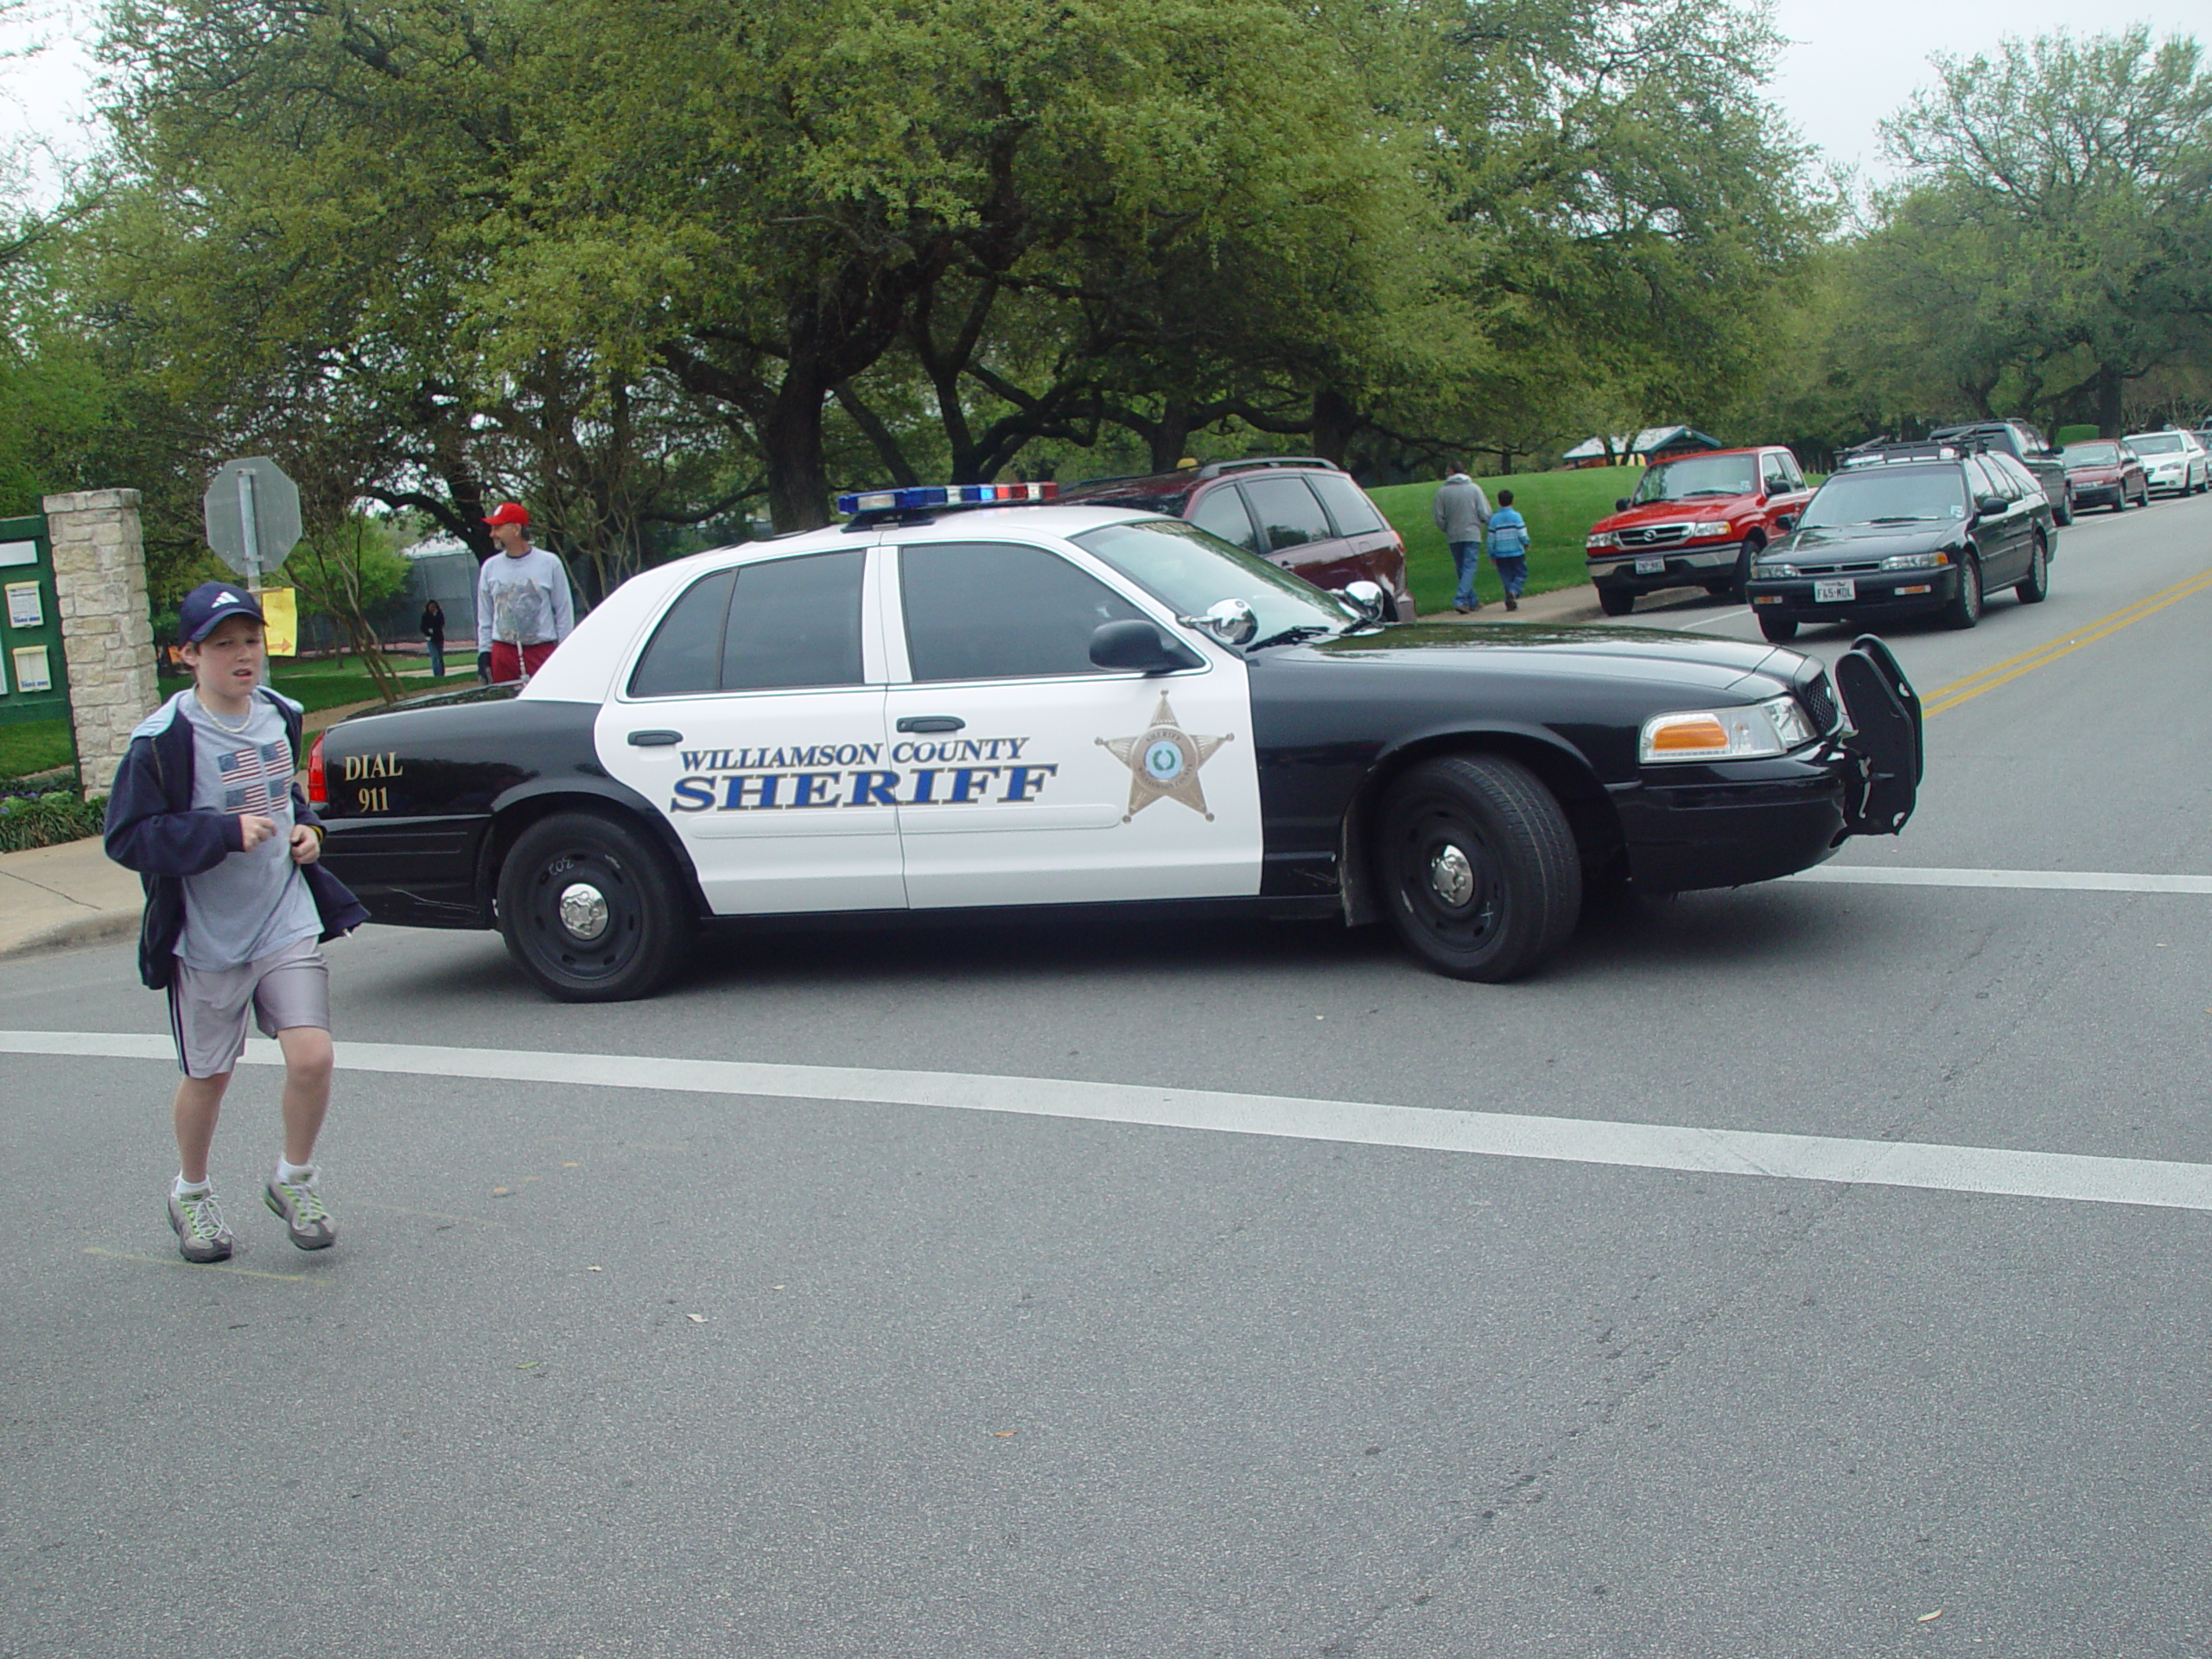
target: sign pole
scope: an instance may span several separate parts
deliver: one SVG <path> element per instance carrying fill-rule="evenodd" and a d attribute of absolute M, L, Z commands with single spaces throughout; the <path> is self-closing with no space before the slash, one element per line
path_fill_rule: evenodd
<path fill-rule="evenodd" d="M 238 491 L 243 535 L 245 571 L 250 592 L 257 592 L 261 585 L 261 560 L 253 476 L 250 471 L 241 471 L 238 475 Z"/>

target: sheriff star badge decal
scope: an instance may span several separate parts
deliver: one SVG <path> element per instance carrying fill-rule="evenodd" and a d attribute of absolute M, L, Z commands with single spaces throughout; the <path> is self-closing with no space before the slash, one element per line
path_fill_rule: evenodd
<path fill-rule="evenodd" d="M 1128 766 L 1133 776 L 1128 806 L 1122 821 L 1127 823 L 1147 806 L 1161 798 L 1176 799 L 1212 821 L 1215 815 L 1208 811 L 1198 773 L 1203 765 L 1230 736 L 1195 736 L 1180 730 L 1166 695 L 1163 691 L 1146 731 L 1128 738 L 1094 740 Z"/>

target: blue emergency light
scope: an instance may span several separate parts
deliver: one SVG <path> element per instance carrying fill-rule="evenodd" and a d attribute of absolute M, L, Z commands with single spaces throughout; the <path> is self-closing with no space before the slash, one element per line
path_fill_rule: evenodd
<path fill-rule="evenodd" d="M 836 498 L 836 510 L 842 514 L 916 511 L 950 506 L 1027 504 L 1054 500 L 1058 487 L 1052 481 L 1027 483 L 901 486 L 842 494 Z"/>

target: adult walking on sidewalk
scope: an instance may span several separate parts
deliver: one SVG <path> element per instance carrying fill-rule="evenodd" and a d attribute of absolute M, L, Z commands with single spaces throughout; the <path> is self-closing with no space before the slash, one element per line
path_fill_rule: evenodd
<path fill-rule="evenodd" d="M 1483 492 L 1461 465 L 1450 474 L 1436 491 L 1432 507 L 1433 520 L 1449 545 L 1459 578 L 1452 607 L 1456 613 L 1466 614 L 1482 607 L 1475 588 L 1482 551 L 1483 536 L 1491 515 L 1490 503 Z"/>
<path fill-rule="evenodd" d="M 529 512 L 518 502 L 505 502 L 485 520 L 499 550 L 480 565 L 476 607 L 479 652 L 489 654 L 489 675 L 493 684 L 524 680 L 537 671 L 574 626 L 573 602 L 566 569 L 551 552 L 532 546 L 528 531 Z"/>

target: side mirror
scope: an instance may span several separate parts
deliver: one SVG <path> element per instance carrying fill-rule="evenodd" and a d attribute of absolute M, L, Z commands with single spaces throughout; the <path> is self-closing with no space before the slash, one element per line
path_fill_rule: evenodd
<path fill-rule="evenodd" d="M 2010 504 L 2005 497 L 1992 493 L 1980 496 L 1976 500 L 1976 512 L 1982 517 L 2001 515 L 2008 510 Z"/>
<path fill-rule="evenodd" d="M 1226 646 L 1240 647 L 1250 642 L 1257 632 L 1257 618 L 1246 601 L 1230 597 L 1217 602 L 1201 616 L 1177 618 L 1184 626 L 1201 628 Z"/>
<path fill-rule="evenodd" d="M 1103 623 L 1093 631 L 1088 652 L 1094 665 L 1103 669 L 1136 671 L 1148 675 L 1202 666 L 1202 660 L 1186 646 L 1168 639 L 1152 622 L 1132 619 Z"/>
<path fill-rule="evenodd" d="M 1615 504 L 1615 512 L 1627 511 L 1630 505 L 1630 498 L 1618 498 Z"/>
<path fill-rule="evenodd" d="M 1371 581 L 1362 579 L 1348 583 L 1339 591 L 1342 596 L 1355 607 L 1367 622 L 1381 621 L 1385 612 L 1386 596 L 1380 585 Z"/>

